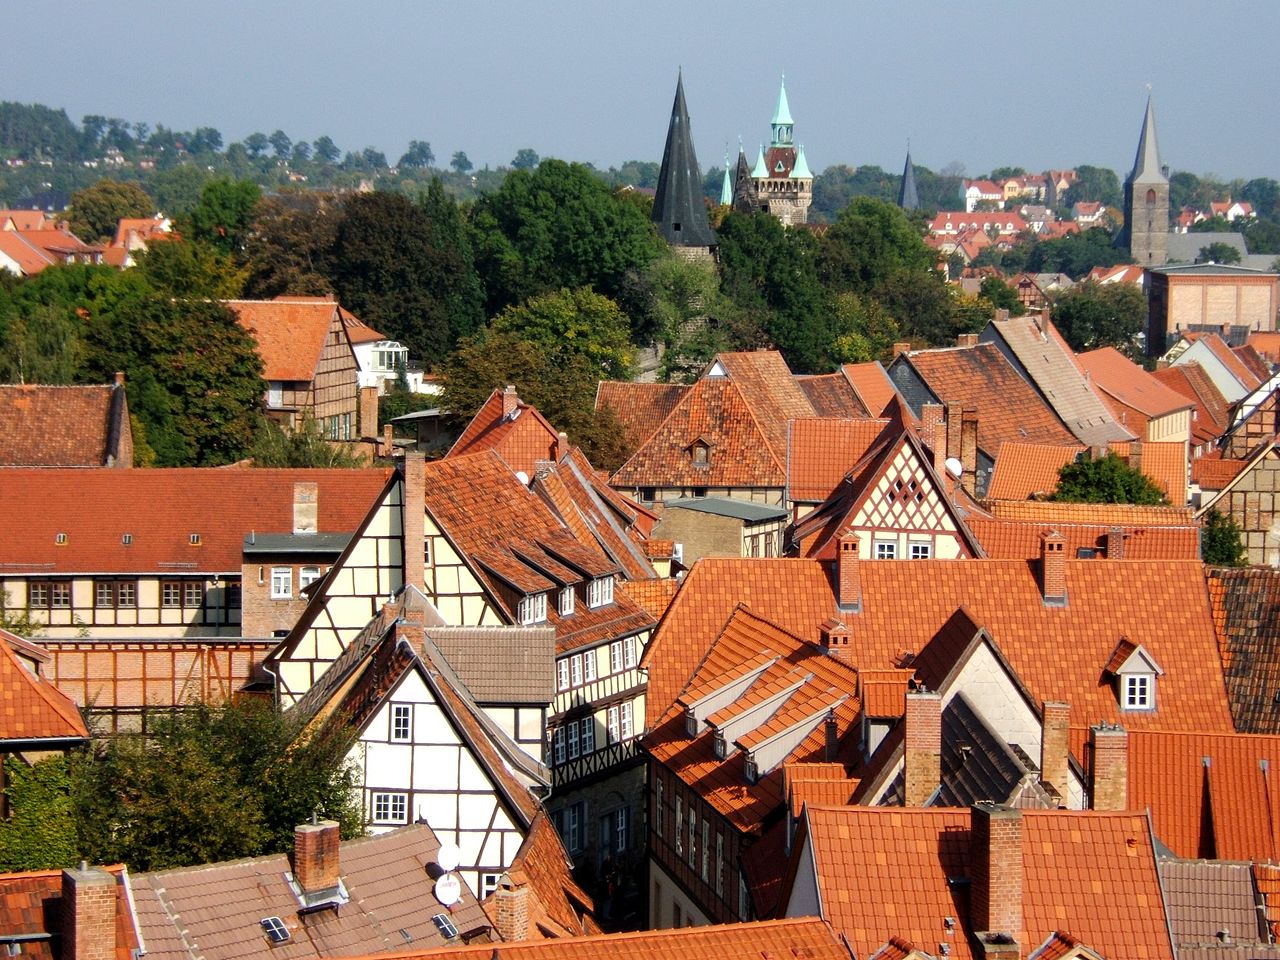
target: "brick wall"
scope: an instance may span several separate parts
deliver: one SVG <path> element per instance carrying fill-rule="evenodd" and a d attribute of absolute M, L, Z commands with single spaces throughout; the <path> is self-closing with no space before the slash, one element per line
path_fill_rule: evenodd
<path fill-rule="evenodd" d="M 971 808 L 970 891 L 971 928 L 975 933 L 986 932 L 1006 934 L 1016 939 L 1022 931 L 1022 897 L 1023 875 L 1021 813 L 1015 809 L 991 805 L 981 805 Z"/>
<path fill-rule="evenodd" d="M 904 740 L 905 784 L 904 805 L 908 807 L 923 807 L 940 782 L 941 770 L 941 695 L 932 692 L 909 691 L 905 697 Z"/>
<path fill-rule="evenodd" d="M 104 869 L 87 868 L 62 871 L 62 948 L 61 955 L 64 960 L 116 960 L 116 916 L 117 904 L 116 879 Z"/>

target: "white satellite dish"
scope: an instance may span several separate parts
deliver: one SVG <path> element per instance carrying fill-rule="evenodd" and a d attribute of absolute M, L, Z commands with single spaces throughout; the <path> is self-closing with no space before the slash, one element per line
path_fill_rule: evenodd
<path fill-rule="evenodd" d="M 447 907 L 454 905 L 460 900 L 461 890 L 461 885 L 457 877 L 448 872 L 436 881 L 434 887 L 434 895 L 441 904 Z"/>
<path fill-rule="evenodd" d="M 529 475 L 524 471 L 517 471 L 516 476 L 520 483 L 525 486 L 528 486 L 529 482 Z"/>
<path fill-rule="evenodd" d="M 959 459 L 952 457 L 946 459 L 944 465 L 946 470 L 956 479 L 960 479 L 963 473 L 963 464 Z"/>
<path fill-rule="evenodd" d="M 460 865 L 461 852 L 458 846 L 450 842 L 446 842 L 441 844 L 435 861 L 446 874 L 456 869 Z"/>

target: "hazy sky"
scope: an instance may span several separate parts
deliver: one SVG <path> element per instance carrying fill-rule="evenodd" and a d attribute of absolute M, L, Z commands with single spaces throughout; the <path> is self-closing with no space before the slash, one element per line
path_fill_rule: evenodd
<path fill-rule="evenodd" d="M 0 58 L 0 98 L 64 107 L 75 122 L 90 112 L 184 129 L 214 125 L 227 141 L 280 128 L 296 140 L 329 134 L 344 151 L 374 145 L 394 162 L 411 139 L 428 140 L 441 164 L 460 149 L 478 166 L 506 164 L 519 148 L 608 167 L 629 159 L 660 160 L 678 67 L 682 66 L 698 157 L 705 171 L 742 137 L 751 156 L 766 137 L 783 70 L 797 133 L 815 172 L 835 163 L 874 164 L 899 171 L 908 138 L 916 162 L 937 170 L 957 160 L 974 176 L 1002 163 L 1038 170 L 1093 162 L 1123 171 L 1132 165 L 1148 82 L 1155 92 L 1162 159 L 1174 168 L 1229 177 L 1280 176 L 1280 74 L 1274 58 L 1280 18 L 1277 0 L 1012 2 L 885 0 L 825 4 L 651 0 L 642 3 L 385 0 L 132 0 L 124 4 L 68 0 L 60 4 L 11 3 L 3 14 L 7 56 Z"/>

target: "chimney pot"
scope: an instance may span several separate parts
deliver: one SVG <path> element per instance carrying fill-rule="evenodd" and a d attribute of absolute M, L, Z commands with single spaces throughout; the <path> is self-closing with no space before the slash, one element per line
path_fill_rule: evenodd
<path fill-rule="evenodd" d="M 1105 543 L 1106 557 L 1109 559 L 1124 559 L 1124 543 L 1126 535 L 1122 527 L 1111 527 L 1107 533 Z"/>
<path fill-rule="evenodd" d="M 978 344 L 978 333 L 962 333 L 957 336 L 956 345 L 961 348 L 975 348 Z"/>
<path fill-rule="evenodd" d="M 941 697 L 939 693 L 919 689 L 907 691 L 905 697 L 904 726 L 904 807 L 923 807 L 939 786 L 941 774 Z"/>
<path fill-rule="evenodd" d="M 850 635 L 848 628 L 843 622 L 833 618 L 824 622 L 819 628 L 820 646 L 827 655 L 847 660 L 849 656 L 848 644 Z"/>
<path fill-rule="evenodd" d="M 125 385 L 126 379 L 125 373 L 121 371 L 116 371 L 114 374 L 114 385 L 121 386 Z"/>
<path fill-rule="evenodd" d="M 557 436 L 555 456 L 557 462 L 563 459 L 567 454 L 569 450 L 569 442 L 567 433 L 560 431 Z"/>
<path fill-rule="evenodd" d="M 340 854 L 340 824 L 331 820 L 322 820 L 300 825 L 295 828 L 293 859 L 293 873 L 295 881 L 304 895 L 335 889 L 339 884 Z"/>
<path fill-rule="evenodd" d="M 893 343 L 893 354 L 894 358 L 906 354 L 910 351 L 910 342 L 899 342 Z"/>
<path fill-rule="evenodd" d="M 851 532 L 840 536 L 838 543 L 837 572 L 837 605 L 842 612 L 860 612 L 861 604 L 860 574 L 858 565 L 859 541 L 857 536 Z"/>
<path fill-rule="evenodd" d="M 962 485 L 970 495 L 976 495 L 978 419 L 976 409 L 968 408 L 961 411 L 960 447 L 959 458 L 963 466 Z"/>
<path fill-rule="evenodd" d="M 1041 587 L 1043 604 L 1050 606 L 1066 606 L 1068 601 L 1065 577 L 1065 538 L 1055 530 L 1041 534 Z"/>
<path fill-rule="evenodd" d="M 373 438 L 378 436 L 378 430 L 379 395 L 377 386 L 366 386 L 359 389 L 358 427 L 361 438 Z"/>
<path fill-rule="evenodd" d="M 1067 806 L 1069 786 L 1069 734 L 1070 704 L 1059 701 L 1044 701 L 1042 716 L 1041 769 L 1041 780 L 1053 787 L 1059 796 L 1062 808 Z"/>
<path fill-rule="evenodd" d="M 506 385 L 502 395 L 502 412 L 504 417 L 509 417 L 516 410 L 519 403 L 519 399 L 514 385 Z"/>
<path fill-rule="evenodd" d="M 1092 807 L 1096 810 L 1125 810 L 1128 806 L 1127 774 L 1128 748 L 1128 735 L 1124 726 L 1102 723 L 1090 727 L 1090 740 L 1092 763 L 1091 779 L 1092 783 Z"/>
<path fill-rule="evenodd" d="M 394 444 L 393 443 L 393 428 L 392 424 L 388 423 L 384 425 L 382 433 L 382 456 L 389 458 L 392 456 Z"/>
<path fill-rule="evenodd" d="M 513 873 L 504 874 L 494 895 L 496 920 L 495 924 L 496 930 L 502 942 L 516 942 L 528 939 L 529 929 L 528 886 L 521 877 Z"/>

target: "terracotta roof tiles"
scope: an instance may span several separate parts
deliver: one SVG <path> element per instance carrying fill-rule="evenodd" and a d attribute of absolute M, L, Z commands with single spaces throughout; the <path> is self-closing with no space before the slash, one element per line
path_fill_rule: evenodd
<path fill-rule="evenodd" d="M 629 452 L 634 453 L 662 423 L 690 388 L 684 384 L 640 383 L 602 381 L 597 388 L 595 408 L 610 407 L 619 421 Z"/>
<path fill-rule="evenodd" d="M 448 452 L 446 458 L 464 456 L 488 450 L 497 450 L 513 471 L 523 472 L 527 478 L 532 478 L 539 462 L 556 460 L 558 432 L 535 407 L 521 401 L 513 394 L 496 388 L 465 428 Z"/>
<path fill-rule="evenodd" d="M 678 591 L 679 583 L 674 577 L 623 581 L 615 588 L 626 594 L 656 621 L 661 619 Z"/>
<path fill-rule="evenodd" d="M 1076 355 L 1076 360 L 1092 379 L 1093 383 L 1120 404 L 1138 412 L 1148 418 L 1160 417 L 1192 406 L 1187 397 L 1171 389 L 1112 347 L 1104 347 Z M 1131 428 L 1139 425 L 1125 424 Z"/>
<path fill-rule="evenodd" d="M 305 382 L 314 379 L 326 340 L 335 324 L 345 334 L 345 328 L 340 319 L 341 309 L 335 301 L 321 298 L 281 297 L 274 300 L 226 300 L 225 305 L 232 310 L 241 326 L 254 337 L 263 366 L 263 378 L 268 381 Z"/>
<path fill-rule="evenodd" d="M 1275 699 L 1280 692 L 1280 570 L 1257 567 L 1236 569 L 1216 568 L 1208 571 L 1208 585 L 1229 703 L 1237 730 L 1254 733 L 1280 734 L 1280 706 Z"/>
<path fill-rule="evenodd" d="M 863 457 L 886 430 L 890 421 L 882 419 L 831 419 L 801 418 L 791 422 L 787 446 L 787 480 L 788 500 L 819 503 L 824 500 L 839 486 L 842 479 Z"/>
<path fill-rule="evenodd" d="M 21 941 L 21 956 L 44 960 L 54 960 L 67 954 L 63 951 L 52 948 L 57 939 L 48 939 L 43 935 L 51 935 L 56 938 L 62 934 L 63 898 L 63 870 L 47 870 L 0 874 L 0 920 L 6 937 L 29 936 L 33 939 Z M 116 877 L 116 960 L 133 960 L 141 946 L 129 899 L 127 870 L 122 864 L 101 868 Z M 149 937 L 147 943 L 149 955 L 153 948 Z"/>
<path fill-rule="evenodd" d="M 0 435 L 0 466 L 39 466 L 90 467 L 107 466 L 120 452 L 120 430 L 130 430 L 122 386 L 109 384 L 101 386 L 0 385 L 0 419 L 7 427 Z M 130 462 L 120 465 L 132 467 L 130 448 Z"/>
<path fill-rule="evenodd" d="M 1219 437 L 1230 425 L 1229 405 L 1218 388 L 1208 376 L 1199 363 L 1191 362 L 1153 371 L 1152 376 L 1171 389 L 1184 395 L 1196 402 L 1196 416 L 1193 422 L 1193 435 L 1203 444 Z"/>
<path fill-rule="evenodd" d="M 1206 456 L 1195 459 L 1191 464 L 1191 481 L 1203 490 L 1214 491 L 1221 490 L 1228 484 L 1248 465 L 1249 461 Z"/>
<path fill-rule="evenodd" d="M 1178 505 L 1187 503 L 1188 453 L 1187 443 L 1179 441 L 1141 442 L 1139 470 L 1157 486 L 1172 504 Z M 1109 449 L 1130 464 L 1135 451 L 1134 444 L 1125 441 L 1109 444 Z"/>
<path fill-rule="evenodd" d="M 57 740 L 88 741 L 89 732 L 77 706 L 41 674 L 25 667 L 14 650 L 30 643 L 0 628 L 0 743 Z M 57 745 L 50 744 L 46 749 L 58 749 Z"/>
<path fill-rule="evenodd" d="M 838 418 L 871 416 L 870 412 L 857 394 L 849 379 L 841 372 L 831 374 L 815 375 L 798 375 L 794 378 L 809 400 L 817 416 Z"/>
<path fill-rule="evenodd" d="M 1252 391 L 1261 385 L 1262 381 L 1232 350 L 1225 340 L 1215 332 L 1200 338 L 1212 353 L 1242 385 L 1246 391 Z"/>
<path fill-rule="evenodd" d="M 883 366 L 877 360 L 863 363 L 842 365 L 841 371 L 853 387 L 859 399 L 867 409 L 869 416 L 876 417 L 881 415 L 897 393 Z"/>

